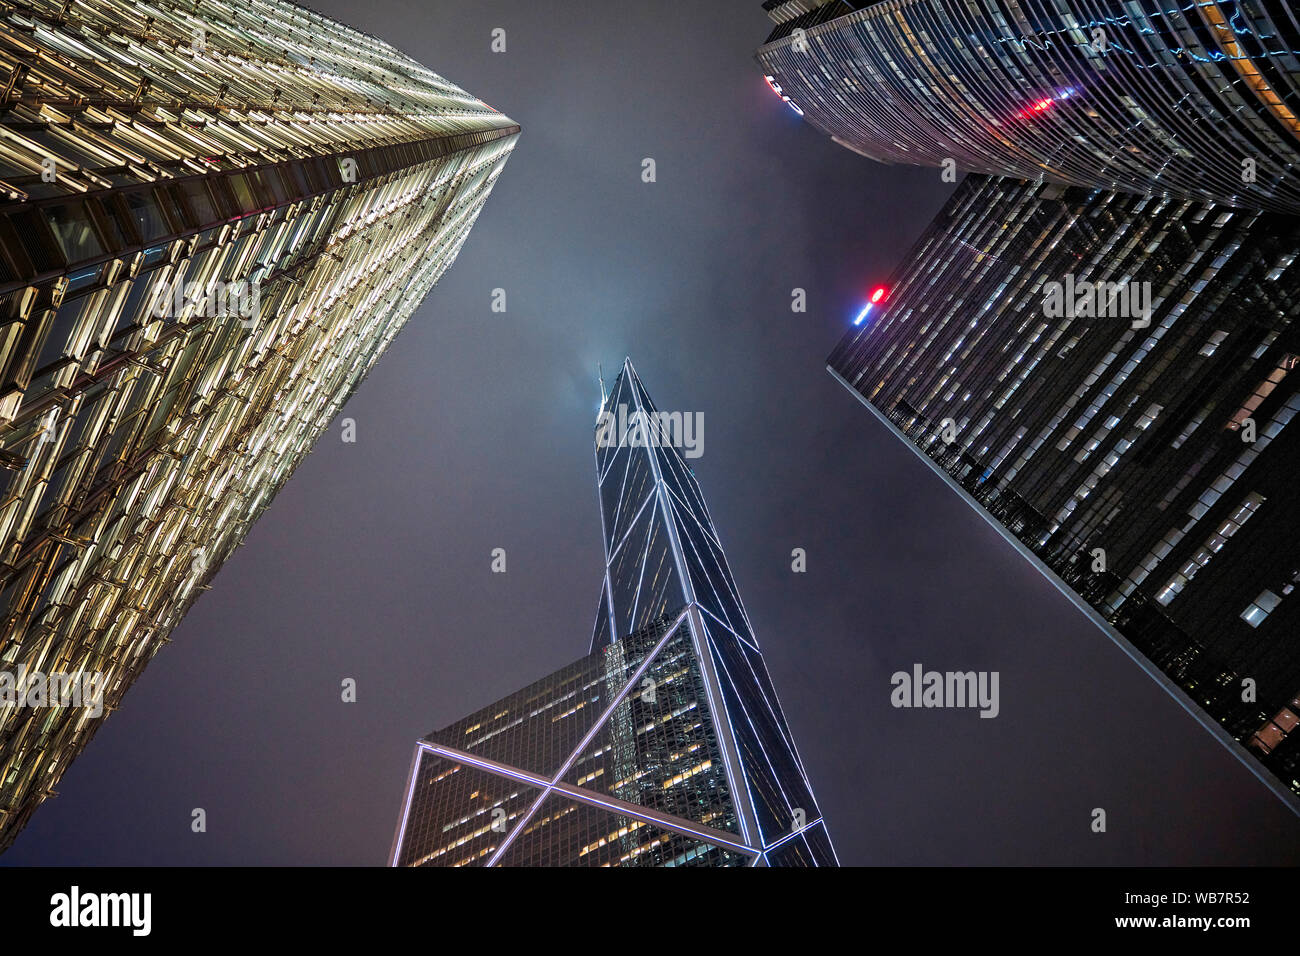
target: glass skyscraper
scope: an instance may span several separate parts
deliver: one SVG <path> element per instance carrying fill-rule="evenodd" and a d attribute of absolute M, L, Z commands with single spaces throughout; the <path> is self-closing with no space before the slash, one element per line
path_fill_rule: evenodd
<path fill-rule="evenodd" d="M 118 0 L 32 0 L 0 11 L 0 47 L 10 70 L 0 137 L 0 539 L 0 850 L 8 845 L 143 669 L 456 256 L 513 146 L 519 126 L 389 45 L 303 8 L 277 0 L 199 0 L 154 9 Z M 25 691 L 54 675 L 94 677 L 103 706 L 61 706 Z"/>
<path fill-rule="evenodd" d="M 1300 502 L 1295 481 L 1300 459 L 1300 332 L 1295 321 L 1300 285 L 1300 218 L 1205 203 L 970 175 L 962 184 L 829 359 L 829 371 L 997 527 L 1258 773 L 1260 764 L 1233 741 L 1244 743 L 1274 774 L 1260 776 L 1294 808 L 1300 788 L 1299 700 L 1300 678 Z"/>
<path fill-rule="evenodd" d="M 756 56 L 765 74 L 807 121 L 842 145 L 878 161 L 937 167 L 1147 194 L 1164 194 L 1277 211 L 1300 212 L 1300 21 L 1292 4 L 1279 0 L 1172 3 L 1161 0 L 1058 2 L 1054 0 L 886 0 L 882 1 L 768 0 L 763 5 L 777 25 Z"/>
<path fill-rule="evenodd" d="M 1300 465 L 1300 436 L 1287 427 L 1299 408 L 1296 257 L 1300 250 L 1300 22 L 1288 3 L 1254 0 L 1189 4 L 963 0 L 768 0 L 763 5 L 775 27 L 756 55 L 770 85 L 800 115 L 839 144 L 876 161 L 936 167 L 969 175 L 892 276 L 883 278 L 828 362 L 830 371 L 931 465 L 1287 802 L 1300 812 L 1300 697 L 1300 597 L 1300 512 L 1290 477 Z"/>
<path fill-rule="evenodd" d="M 605 571 L 589 656 L 419 742 L 391 855 L 392 865 L 723 866 L 736 865 L 837 866 L 834 851 L 695 478 L 679 449 L 669 440 L 684 413 L 661 414 L 628 361 L 601 405 L 596 435 L 596 461 L 605 545 Z M 602 428 L 601 422 L 641 422 L 627 429 Z"/>

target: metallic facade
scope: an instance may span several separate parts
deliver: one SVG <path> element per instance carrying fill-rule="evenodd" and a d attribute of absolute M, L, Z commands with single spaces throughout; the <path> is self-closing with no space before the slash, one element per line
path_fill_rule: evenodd
<path fill-rule="evenodd" d="M 0 703 L 0 849 L 12 840 L 265 508 L 459 251 L 514 143 L 517 125 L 383 42 L 302 8 L 276 0 L 203 0 L 154 8 L 116 0 L 16 3 L 0 14 L 0 53 L 9 75 L 0 122 L 0 420 L 0 609 L 0 671 L 12 674 L 95 673 L 107 682 L 102 716 L 77 708 Z M 250 289 L 235 312 L 218 292 Z"/>
<path fill-rule="evenodd" d="M 1127 640 L 1202 718 L 1265 757 L 1274 791 L 1300 793 L 1296 691 L 1300 686 L 1300 498 L 1294 492 L 1300 457 L 1300 337 L 1295 315 L 1300 289 L 1300 219 L 1173 198 L 1147 197 L 972 175 L 967 178 L 887 283 L 888 294 L 834 350 L 827 367 L 897 434 L 907 440 L 1095 614 Z M 1149 307 L 1140 315 L 1103 314 L 1089 307 L 1055 315 L 1049 283 L 1148 287 Z"/>
<path fill-rule="evenodd" d="M 662 420 L 628 361 L 607 395 L 602 396 L 602 414 L 644 417 L 641 438 L 622 436 L 613 441 L 597 427 L 596 454 L 606 567 L 589 656 L 514 695 L 425 738 L 417 747 L 392 853 L 392 865 L 752 865 L 805 866 L 838 865 L 829 837 L 694 475 L 679 451 L 650 423 Z"/>
<path fill-rule="evenodd" d="M 1284 0 L 1096 2 L 1059 3 L 1054 0 L 886 0 L 877 4 L 791 0 L 764 4 L 778 25 L 756 56 L 769 81 L 817 128 L 846 147 L 882 162 L 942 167 L 947 160 L 960 170 L 1147 194 L 1162 194 L 1276 211 L 1300 211 L 1300 20 Z"/>

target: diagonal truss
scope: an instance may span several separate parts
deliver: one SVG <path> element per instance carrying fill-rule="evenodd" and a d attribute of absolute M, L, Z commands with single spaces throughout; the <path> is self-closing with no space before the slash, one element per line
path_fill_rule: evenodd
<path fill-rule="evenodd" d="M 518 835 L 522 833 L 550 795 L 554 793 L 588 805 L 690 837 L 699 841 L 748 856 L 757 864 L 764 862 L 764 848 L 749 839 L 688 819 L 565 782 L 564 778 L 576 761 L 582 757 L 662 652 L 685 625 L 689 628 L 693 608 L 681 610 L 644 658 L 621 685 L 601 714 L 553 774 L 544 775 L 427 739 L 418 742 L 408 780 L 406 800 L 390 858 L 390 865 L 397 865 L 405 835 L 422 752 L 428 753 L 523 784 L 538 791 L 535 798 L 484 865 L 497 866 Z"/>
<path fill-rule="evenodd" d="M 561 784 L 570 767 L 583 753 L 632 689 L 685 620 L 687 612 L 683 611 L 629 678 L 597 720 L 562 764 L 552 779 L 487 862 L 487 866 L 494 866 L 515 839 L 535 814 L 547 796 Z"/>
<path fill-rule="evenodd" d="M 823 857 L 835 858 L 807 774 L 787 725 L 698 483 L 677 449 L 666 444 L 604 445 L 597 441 L 596 456 L 605 561 L 600 603 L 592 639 L 592 652 L 645 625 L 679 589 L 729 785 L 743 840 L 768 852 L 820 826 Z M 602 415 L 618 415 L 620 404 L 645 417 L 658 414 L 631 364 L 627 359 L 609 394 L 602 389 Z M 651 565 L 661 534 L 670 554 L 668 574 Z M 784 811 L 773 813 L 774 805 L 784 803 Z M 767 808 L 760 822 L 759 804 Z"/>
<path fill-rule="evenodd" d="M 417 743 L 390 864 L 403 858 L 402 847 L 430 818 L 416 792 L 425 759 L 434 758 L 466 770 L 512 783 L 510 826 L 498 845 L 482 825 L 459 841 L 483 839 L 475 859 L 490 867 L 529 857 L 529 838 L 517 839 L 546 823 L 550 795 L 666 831 L 747 858 L 748 865 L 838 865 L 835 853 L 695 476 L 676 449 L 668 445 L 620 440 L 616 446 L 597 441 L 596 455 L 605 567 L 590 656 L 597 661 L 573 664 L 604 690 L 591 697 L 591 682 L 552 700 L 577 700 L 561 718 L 591 705 L 582 724 L 551 738 L 545 726 L 530 729 L 522 724 L 553 705 L 514 716 L 514 696 Z M 679 793 L 668 799 L 625 784 L 643 777 L 663 760 L 677 760 L 670 736 L 611 758 L 619 781 L 606 794 L 582 785 L 596 776 L 580 769 L 585 762 L 656 726 L 655 721 L 633 730 L 630 714 L 641 711 L 633 690 L 648 676 L 661 676 L 660 665 L 689 675 L 691 697 L 681 710 L 664 711 L 666 720 L 698 707 L 691 732 L 698 729 L 711 757 L 686 774 L 654 781 L 665 789 L 708 767 L 697 796 Z M 602 414 L 624 403 L 635 413 L 659 415 L 627 360 L 610 393 L 603 392 Z M 480 745 L 518 725 L 518 738 L 477 753 Z M 463 737 L 498 719 L 510 721 L 467 743 Z M 716 795 L 707 815 L 694 801 Z M 530 687 L 515 695 L 533 704 Z M 728 830 L 711 826 L 721 814 Z M 625 639 L 636 655 L 624 657 Z"/>
<path fill-rule="evenodd" d="M 495 761 L 447 746 L 421 741 L 417 748 L 544 791 L 530 810 L 530 815 L 550 793 L 558 793 L 579 802 L 668 830 L 758 859 L 765 851 L 737 840 L 734 835 L 676 815 L 670 814 Z M 527 821 L 527 814 L 511 831 L 512 836 Z M 496 855 L 486 865 L 495 865 Z M 508 842 L 503 842 L 503 850 Z"/>

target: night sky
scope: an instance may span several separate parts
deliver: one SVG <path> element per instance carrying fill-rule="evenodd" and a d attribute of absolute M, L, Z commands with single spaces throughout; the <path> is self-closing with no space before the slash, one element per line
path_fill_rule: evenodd
<path fill-rule="evenodd" d="M 105 725 L 2 860 L 6 864 L 385 864 L 415 740 L 587 653 L 602 567 L 592 443 L 599 363 L 611 371 L 629 354 L 659 408 L 704 413 L 704 456 L 693 463 L 843 864 L 1298 864 L 1300 821 L 837 383 L 823 365 L 866 294 L 903 256 L 953 188 L 934 170 L 880 166 L 835 145 L 803 122 L 768 89 L 751 56 L 771 28 L 758 0 L 637 4 L 317 0 L 316 9 L 383 38 L 519 122 L 524 131 L 460 257 L 341 414 L 357 421 L 357 443 L 342 443 L 337 420 Z M 1002 713 L 991 721 L 970 710 L 894 710 L 889 676 L 918 662 L 938 670 L 999 670 Z M 490 551 L 506 548 L 508 573 L 490 573 Z M 340 702 L 342 678 L 357 679 L 358 703 Z M 1108 832 L 1090 832 L 1092 808 L 1107 809 Z M 791 312 L 791 288 L 807 289 L 808 312 Z M 808 573 L 791 573 L 794 547 L 807 549 Z M 191 833 L 192 808 L 207 810 L 208 832 Z M 507 52 L 489 52 L 494 27 L 507 30 Z M 642 158 L 656 159 L 657 183 L 641 182 Z M 508 312 L 491 312 L 492 289 L 506 289 Z"/>

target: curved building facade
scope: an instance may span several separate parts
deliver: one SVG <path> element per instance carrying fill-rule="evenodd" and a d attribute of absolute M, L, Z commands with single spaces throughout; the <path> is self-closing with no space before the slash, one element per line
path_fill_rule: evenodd
<path fill-rule="evenodd" d="M 821 5 L 801 1 L 767 6 L 778 26 L 756 55 L 770 82 L 808 121 L 846 147 L 879 161 L 943 167 L 947 160 L 966 171 L 1145 194 L 1160 194 L 1291 213 L 1300 211 L 1300 91 L 1300 22 L 1289 5 L 1275 0 L 1200 3 L 1142 0 L 1126 3 L 1047 0 L 890 0 L 857 10 L 843 0 Z"/>

